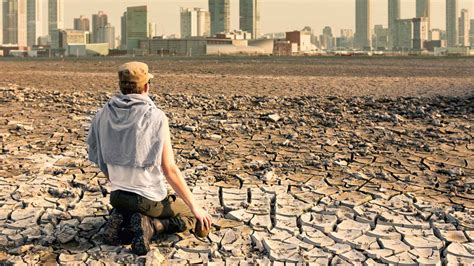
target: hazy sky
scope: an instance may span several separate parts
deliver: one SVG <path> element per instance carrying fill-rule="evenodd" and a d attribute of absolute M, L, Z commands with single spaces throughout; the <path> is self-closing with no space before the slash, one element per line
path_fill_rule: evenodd
<path fill-rule="evenodd" d="M 330 25 L 338 36 L 340 28 L 355 28 L 355 0 L 261 0 L 261 33 L 267 33 L 301 29 L 306 25 L 310 26 L 317 32 L 321 32 L 324 26 Z M 148 4 L 150 22 L 156 22 L 158 26 L 158 34 L 170 34 L 179 33 L 179 7 L 195 7 L 208 8 L 206 0 L 84 0 L 65 0 L 65 25 L 68 29 L 73 27 L 73 18 L 85 15 L 90 18 L 92 14 L 102 10 L 108 14 L 109 20 L 116 28 L 116 34 L 120 35 L 120 17 L 128 6 Z M 432 28 L 438 28 L 445 29 L 445 0 L 432 0 L 431 8 L 432 16 Z M 379 24 L 387 25 L 387 0 L 372 0 L 372 25 Z M 402 6 L 402 18 L 410 18 L 415 16 L 415 0 L 401 0 Z M 239 0 L 231 0 L 231 29 L 238 29 L 238 6 Z M 474 0 L 459 0 L 460 9 L 465 7 L 469 10 L 471 18 L 474 18 Z M 48 1 L 43 0 L 44 10 Z M 46 21 L 43 29 L 46 35 Z"/>

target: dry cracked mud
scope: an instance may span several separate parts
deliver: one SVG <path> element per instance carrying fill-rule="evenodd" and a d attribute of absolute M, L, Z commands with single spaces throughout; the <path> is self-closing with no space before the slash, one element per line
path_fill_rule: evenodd
<path fill-rule="evenodd" d="M 404 264 L 453 265 L 474 263 L 474 100 L 472 87 L 455 96 L 405 97 L 339 96 L 263 95 L 153 94 L 152 98 L 169 116 L 177 161 L 196 197 L 213 216 L 215 223 L 207 239 L 198 239 L 191 234 L 161 235 L 152 243 L 155 251 L 144 257 L 133 256 L 129 246 L 118 247 L 104 245 L 100 233 L 110 211 L 109 199 L 110 187 L 107 180 L 94 165 L 87 161 L 85 139 L 91 118 L 112 94 L 108 92 L 78 90 L 72 91 L 9 85 L 0 87 L 0 257 L 0 263 L 32 264 L 49 263 L 98 265 L 116 263 L 147 263 L 163 260 L 169 264 L 244 265 L 248 264 L 269 265 Z"/>

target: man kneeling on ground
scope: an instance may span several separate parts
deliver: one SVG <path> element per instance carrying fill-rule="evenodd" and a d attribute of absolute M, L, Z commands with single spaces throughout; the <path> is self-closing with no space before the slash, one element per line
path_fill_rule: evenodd
<path fill-rule="evenodd" d="M 114 208 L 104 229 L 105 241 L 109 244 L 131 243 L 133 253 L 144 256 L 149 250 L 149 243 L 152 237 L 158 234 L 181 232 L 192 229 L 197 236 L 204 237 L 208 234 L 212 221 L 211 216 L 197 204 L 179 169 L 175 163 L 171 142 L 168 120 L 163 111 L 157 108 L 148 95 L 153 75 L 149 74 L 147 65 L 139 62 L 130 62 L 119 67 L 119 84 L 121 94 L 113 97 L 98 112 L 92 120 L 88 136 L 89 160 L 97 164 L 101 170 L 110 180 L 112 187 L 110 198 L 111 204 Z M 177 194 L 167 194 L 165 178 Z"/>

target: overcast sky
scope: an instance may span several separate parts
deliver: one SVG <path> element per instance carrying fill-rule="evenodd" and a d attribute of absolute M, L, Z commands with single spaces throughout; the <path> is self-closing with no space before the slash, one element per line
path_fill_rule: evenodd
<path fill-rule="evenodd" d="M 317 32 L 321 32 L 324 27 L 328 25 L 332 27 L 337 36 L 341 28 L 355 28 L 355 0 L 261 0 L 261 33 L 267 33 L 301 29 L 305 26 L 310 26 Z M 149 21 L 158 23 L 158 34 L 172 34 L 179 33 L 179 7 L 195 7 L 208 8 L 206 0 L 65 0 L 65 25 L 68 29 L 73 27 L 73 18 L 85 15 L 89 17 L 100 10 L 104 11 L 109 15 L 109 20 L 116 29 L 116 34 L 120 35 L 120 17 L 125 10 L 127 6 L 142 5 L 146 4 L 149 8 Z M 445 29 L 445 0 L 432 0 L 431 8 L 432 16 L 432 28 L 438 28 Z M 387 0 L 372 0 L 372 25 L 379 24 L 387 25 Z M 402 18 L 410 18 L 415 16 L 415 0 L 401 0 L 402 6 Z M 238 6 L 239 0 L 231 0 L 231 29 L 238 29 Z M 469 10 L 471 18 L 474 18 L 474 0 L 459 0 L 460 9 L 465 7 Z M 44 4 L 45 16 L 47 0 L 42 0 Z M 44 33 L 46 34 L 47 25 L 45 21 L 44 26 Z"/>

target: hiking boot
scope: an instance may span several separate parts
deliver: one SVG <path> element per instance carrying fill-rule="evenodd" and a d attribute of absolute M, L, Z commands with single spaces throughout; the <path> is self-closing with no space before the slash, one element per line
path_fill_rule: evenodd
<path fill-rule="evenodd" d="M 198 220 L 196 223 L 194 231 L 195 235 L 199 237 L 203 238 L 207 237 L 209 233 L 209 229 L 205 229 L 204 226 L 202 226 L 200 221 Z"/>
<path fill-rule="evenodd" d="M 133 232 L 130 227 L 129 225 L 128 227 L 124 227 L 119 233 L 120 243 L 123 245 L 129 245 L 133 242 L 132 241 L 134 235 Z"/>
<path fill-rule="evenodd" d="M 123 215 L 119 213 L 116 209 L 113 209 L 107 222 L 104 227 L 103 233 L 104 241 L 104 242 L 109 245 L 116 246 L 120 245 L 120 241 L 119 234 L 121 230 L 121 225 L 124 219 Z"/>
<path fill-rule="evenodd" d="M 132 246 L 132 252 L 139 256 L 147 254 L 150 249 L 149 246 L 150 241 L 153 236 L 155 232 L 154 227 L 152 223 L 151 218 L 145 215 L 138 213 L 136 213 L 131 216 L 130 225 L 133 233 Z"/>

